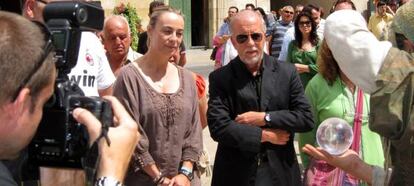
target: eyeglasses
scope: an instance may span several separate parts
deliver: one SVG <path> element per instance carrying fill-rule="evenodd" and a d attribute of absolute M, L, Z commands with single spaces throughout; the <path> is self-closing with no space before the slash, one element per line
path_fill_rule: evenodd
<path fill-rule="evenodd" d="M 24 78 L 19 87 L 16 91 L 14 95 L 13 100 L 14 101 L 17 99 L 18 95 L 23 87 L 25 86 L 40 68 L 42 66 L 46 59 L 53 50 L 54 49 L 51 35 L 47 27 L 43 24 L 39 22 L 34 21 L 35 24 L 40 27 L 41 31 L 44 33 L 44 37 L 45 43 L 43 50 L 44 51 L 38 61 L 36 61 L 34 67 L 30 73 L 28 73 L 27 77 Z"/>
<path fill-rule="evenodd" d="M 294 13 L 295 12 L 285 10 L 284 13 L 293 15 Z"/>
<path fill-rule="evenodd" d="M 311 26 L 311 21 L 299 21 L 299 26 Z"/>
<path fill-rule="evenodd" d="M 253 41 L 256 42 L 260 42 L 262 40 L 263 36 L 261 33 L 253 33 L 249 35 L 243 34 L 241 34 L 236 36 L 236 40 L 239 44 L 243 44 L 244 43 L 248 40 L 249 36 L 250 36 Z"/>

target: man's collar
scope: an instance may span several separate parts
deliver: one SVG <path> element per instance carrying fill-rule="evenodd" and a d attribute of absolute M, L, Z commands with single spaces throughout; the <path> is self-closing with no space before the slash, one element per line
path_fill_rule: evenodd
<path fill-rule="evenodd" d="M 127 64 L 128 58 L 128 53 L 122 60 L 121 64 L 122 66 L 126 64 Z M 106 56 L 109 62 L 111 63 L 111 60 L 110 62 L 111 58 L 111 55 L 107 52 L 106 51 Z"/>
<path fill-rule="evenodd" d="M 241 67 L 242 65 L 244 70 L 245 68 L 245 72 L 253 76 L 254 78 L 254 76 L 258 76 L 262 75 L 266 65 L 266 68 L 268 68 L 266 64 L 265 66 L 265 59 L 266 54 L 264 53 L 261 60 L 260 64 L 257 70 L 258 71 L 256 71 L 252 73 L 247 66 L 240 58 L 238 55 L 236 59 L 239 60 Z"/>
<path fill-rule="evenodd" d="M 278 21 L 280 22 L 279 23 L 284 26 L 288 25 L 292 23 L 292 21 L 286 22 L 282 19 Z"/>
<path fill-rule="evenodd" d="M 264 59 L 262 58 L 259 68 L 255 76 L 262 76 L 264 69 Z"/>
<path fill-rule="evenodd" d="M 375 13 L 376 17 L 378 17 L 383 18 L 388 16 L 386 12 L 382 17 L 378 12 Z"/>

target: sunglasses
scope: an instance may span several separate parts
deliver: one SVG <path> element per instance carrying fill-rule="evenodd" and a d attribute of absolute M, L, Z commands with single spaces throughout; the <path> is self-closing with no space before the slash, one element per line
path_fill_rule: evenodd
<path fill-rule="evenodd" d="M 284 13 L 293 15 L 294 13 L 295 12 L 285 10 Z"/>
<path fill-rule="evenodd" d="M 243 34 L 241 34 L 236 36 L 236 40 L 239 44 L 243 44 L 244 43 L 248 40 L 249 36 L 250 36 L 253 41 L 256 42 L 260 42 L 262 40 L 263 36 L 261 33 L 253 33 L 249 35 Z"/>
<path fill-rule="evenodd" d="M 300 21 L 299 24 L 299 26 L 311 26 L 311 21 Z"/>
<path fill-rule="evenodd" d="M 40 58 L 36 61 L 33 69 L 27 75 L 23 80 L 18 88 L 14 94 L 13 100 L 14 102 L 17 98 L 21 90 L 22 89 L 23 89 L 30 80 L 36 73 L 40 68 L 42 66 L 46 59 L 49 55 L 54 49 L 53 43 L 52 41 L 52 37 L 49 30 L 48 29 L 45 25 L 39 22 L 33 21 L 36 25 L 40 27 L 41 30 L 44 34 L 45 46 L 44 44 L 43 51 L 44 51 Z"/>

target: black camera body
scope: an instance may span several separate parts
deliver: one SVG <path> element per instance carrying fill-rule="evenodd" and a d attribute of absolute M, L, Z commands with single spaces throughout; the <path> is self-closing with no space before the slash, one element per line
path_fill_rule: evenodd
<path fill-rule="evenodd" d="M 57 84 L 62 86 L 57 86 L 55 90 L 56 92 L 44 109 L 44 115 L 39 126 L 36 134 L 29 147 L 29 161 L 38 166 L 64 167 L 77 168 L 82 168 L 82 160 L 88 149 L 89 138 L 86 128 L 75 120 L 72 115 L 73 109 L 80 107 L 88 110 L 100 120 L 103 125 L 110 126 L 112 122 L 112 111 L 111 104 L 105 100 L 98 97 L 85 97 L 76 92 L 78 86 L 72 82 L 68 81 L 57 83 Z"/>
<path fill-rule="evenodd" d="M 86 128 L 75 120 L 72 115 L 74 108 L 81 107 L 91 111 L 101 122 L 104 128 L 112 125 L 113 116 L 112 112 L 112 108 L 109 102 L 103 99 L 96 97 L 85 97 L 83 92 L 76 83 L 69 80 L 68 75 L 77 62 L 81 36 L 81 31 L 93 31 L 102 29 L 104 14 L 103 9 L 91 4 L 74 1 L 60 1 L 48 3 L 44 10 L 44 17 L 48 28 L 51 34 L 56 53 L 56 66 L 58 74 L 55 84 L 55 92 L 45 105 L 43 109 L 43 116 L 36 133 L 33 139 L 29 145 L 29 163 L 35 166 L 65 167 L 74 168 L 81 168 L 84 166 L 82 161 L 89 147 L 88 141 L 89 139 Z"/>

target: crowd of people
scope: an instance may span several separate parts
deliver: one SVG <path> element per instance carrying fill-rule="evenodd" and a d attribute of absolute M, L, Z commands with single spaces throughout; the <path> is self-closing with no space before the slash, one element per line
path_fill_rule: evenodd
<path fill-rule="evenodd" d="M 215 70 L 209 74 L 208 103 L 206 83 L 203 77 L 184 68 L 186 61 L 185 48 L 183 41 L 185 20 L 181 12 L 158 1 L 149 4 L 149 23 L 145 32 L 140 34 L 137 53 L 131 47 L 131 30 L 127 19 L 120 15 L 110 15 L 104 19 L 102 32 L 82 31 L 77 64 L 66 77 L 71 81 L 77 83 L 86 96 L 101 96 L 112 104 L 114 126 L 108 129 L 110 144 L 103 140 L 100 121 L 86 109 L 77 108 L 71 113 L 76 120 L 86 126 L 90 137 L 90 144 L 97 143 L 100 156 L 94 185 L 143 185 L 200 186 L 203 169 L 199 162 L 203 153 L 202 130 L 208 125 L 212 139 L 218 143 L 214 164 L 211 185 L 253 185 L 257 186 L 288 185 L 414 185 L 414 125 L 412 109 L 413 100 L 414 24 L 414 1 L 374 1 L 375 13 L 366 21 L 351 0 L 336 0 L 326 19 L 322 8 L 314 4 L 292 6 L 288 5 L 269 15 L 263 8 L 248 4 L 241 10 L 235 6 L 228 7 L 228 15 L 213 39 Z M 16 185 L 24 182 L 21 173 L 27 146 L 37 130 L 45 103 L 53 95 L 56 73 L 54 53 L 50 48 L 52 41 L 44 27 L 43 9 L 54 0 L 23 0 L 22 15 L 0 11 L 0 75 L 6 81 L 0 85 L 0 116 L 2 120 L 0 132 L 0 185 Z M 344 154 L 332 155 L 316 145 L 316 130 L 323 121 L 333 117 L 344 119 L 353 128 L 354 136 L 351 147 Z M 42 185 L 85 185 L 85 171 L 62 168 L 40 167 L 40 181 Z M 297 158 L 294 147 L 295 134 L 298 138 L 302 168 Z"/>
<path fill-rule="evenodd" d="M 299 12 L 295 13 L 292 6 L 284 6 L 280 11 L 280 18 L 276 17 L 273 28 L 269 28 L 269 19 L 261 13 L 260 7 L 252 7 L 253 10 L 259 9 L 258 18 L 263 24 L 261 32 L 257 29 L 260 25 L 249 24 L 249 18 L 254 15 L 243 10 L 235 14 L 230 13 L 221 29 L 225 27 L 229 36 L 225 39 L 234 47 L 236 51 L 226 50 L 227 45 L 218 45 L 224 52 L 216 55 L 216 68 L 221 68 L 210 74 L 210 94 L 208 118 L 211 135 L 219 144 L 213 175 L 213 185 L 227 185 L 233 183 L 240 185 L 252 184 L 257 185 L 296 185 L 295 179 L 286 179 L 286 174 L 290 174 L 289 178 L 297 174 L 294 163 L 286 167 L 276 157 L 270 152 L 271 144 L 262 144 L 260 149 L 254 148 L 258 136 L 253 128 L 245 128 L 237 124 L 250 124 L 250 127 L 258 126 L 262 131 L 261 142 L 267 142 L 263 139 L 267 130 L 272 127 L 274 117 L 272 111 L 283 112 L 283 103 L 267 94 L 266 87 L 273 76 L 266 74 L 268 55 L 278 58 L 277 63 L 290 63 L 294 65 L 301 81 L 308 103 L 301 103 L 303 107 L 309 104 L 313 114 L 312 131 L 304 128 L 295 128 L 285 123 L 282 116 L 277 117 L 279 126 L 273 126 L 286 132 L 291 136 L 299 131 L 299 146 L 307 153 L 301 153 L 302 162 L 305 169 L 303 176 L 305 185 L 346 185 L 383 184 L 410 185 L 412 162 L 402 151 L 412 155 L 412 145 L 407 138 L 413 137 L 410 125 L 411 109 L 404 107 L 403 98 L 398 99 L 391 95 L 412 97 L 411 93 L 395 92 L 398 86 L 406 76 L 398 67 L 405 68 L 403 62 L 392 66 L 396 72 L 384 72 L 384 76 L 376 78 L 372 73 L 379 74 L 379 65 L 385 60 L 396 61 L 385 57 L 389 48 L 383 46 L 390 43 L 410 54 L 414 45 L 408 34 L 413 31 L 407 24 L 411 18 L 408 12 L 413 5 L 405 1 L 398 2 L 402 7 L 400 11 L 396 1 L 374 1 L 375 13 L 367 20 L 363 19 L 361 14 L 356 12 L 356 7 L 351 0 L 339 0 L 332 6 L 331 13 L 338 11 L 338 16 L 331 16 L 330 29 L 323 18 L 323 9 L 315 5 L 297 6 Z M 320 149 L 316 149 L 311 145 L 316 145 L 315 131 L 322 121 L 332 117 L 342 118 L 352 126 L 355 134 L 351 149 L 342 156 L 332 156 Z M 376 119 L 397 123 L 395 127 L 387 126 L 392 132 L 384 132 L 385 122 Z M 372 89 L 376 80 L 382 78 L 380 84 L 389 89 Z M 235 52 L 231 61 L 224 61 L 225 52 Z M 283 89 L 283 83 L 278 83 L 272 91 L 276 93 Z M 267 108 L 269 99 L 276 102 L 277 108 Z M 237 167 L 240 171 L 229 173 L 228 167 Z M 276 173 L 275 169 L 285 167 L 284 174 Z M 295 104 L 288 104 L 291 112 L 295 110 Z M 365 37 L 351 32 L 358 29 Z M 225 182 L 223 177 L 228 177 L 237 179 Z M 245 64 L 245 70 L 238 70 L 240 64 Z M 232 154 L 241 158 L 230 160 Z M 289 102 L 297 95 L 288 92 L 291 96 Z M 282 73 L 274 71 L 283 80 Z M 400 132 L 395 131 L 396 127 L 402 127 Z M 300 126 L 301 122 L 289 120 Z M 381 115 L 390 116 L 396 119 L 386 118 Z M 353 13 L 342 13 L 346 9 Z M 398 77 L 391 77 L 395 73 L 399 73 Z M 372 165 L 371 169 L 367 169 L 367 164 Z M 214 39 L 220 37 L 220 31 Z M 371 49 L 383 45 L 377 50 Z M 310 158 L 309 153 L 317 158 Z M 270 171 L 274 174 L 263 174 Z M 324 36 L 332 37 L 324 40 Z M 228 162 L 223 166 L 222 161 Z M 275 167 L 274 162 L 280 163 Z M 355 22 L 359 27 L 355 28 Z M 289 146 L 289 141 L 285 145 Z"/>

